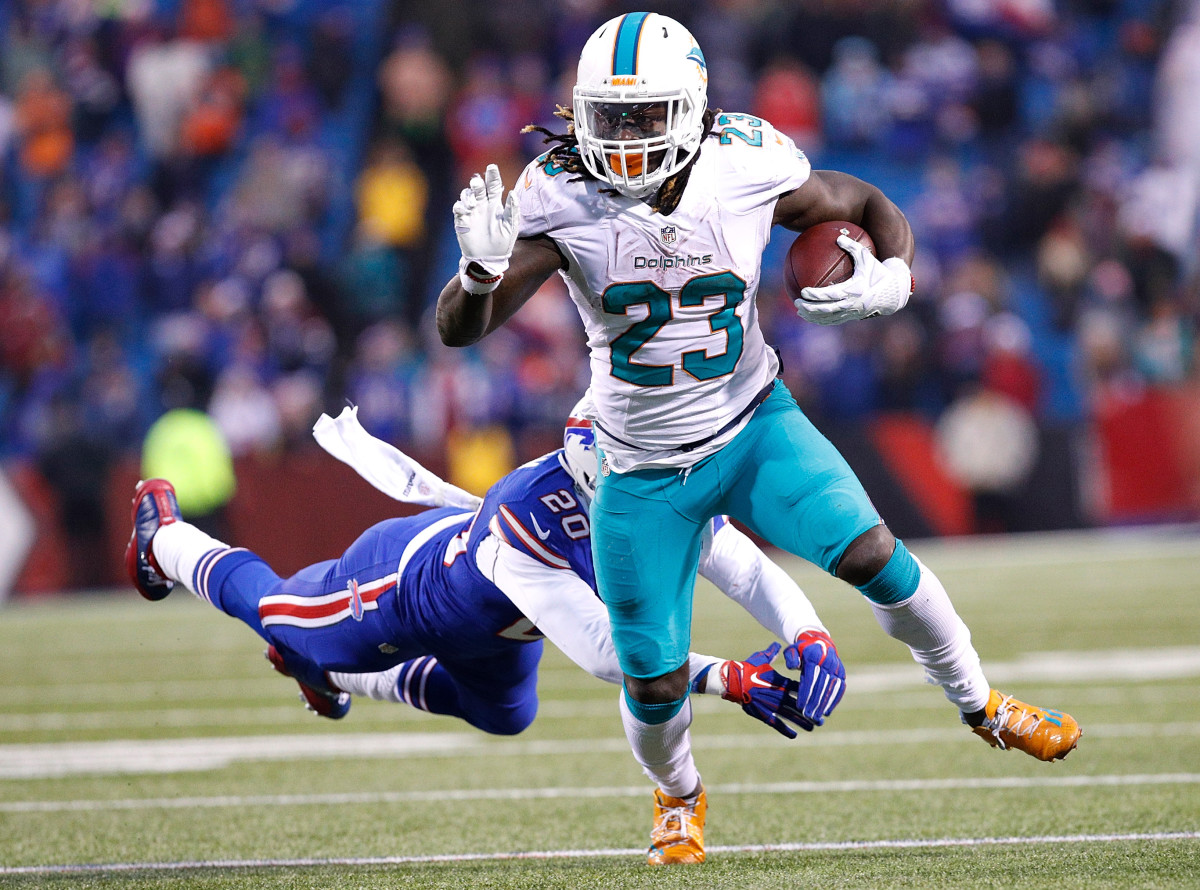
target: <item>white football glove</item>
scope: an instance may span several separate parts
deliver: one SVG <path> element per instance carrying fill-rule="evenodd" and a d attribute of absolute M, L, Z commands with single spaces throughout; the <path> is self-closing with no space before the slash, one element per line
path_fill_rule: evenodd
<path fill-rule="evenodd" d="M 506 202 L 500 203 L 504 187 L 497 165 L 492 164 L 487 167 L 483 178 L 478 173 L 472 176 L 469 186 L 462 191 L 459 200 L 453 205 L 454 225 L 462 256 L 459 265 L 459 279 L 465 291 L 475 294 L 484 294 L 495 290 L 507 269 L 519 229 L 520 217 L 515 194 L 510 190 Z M 473 262 L 486 271 L 486 278 L 479 278 L 468 273 L 467 269 Z"/>
<path fill-rule="evenodd" d="M 913 289 L 913 278 L 907 262 L 896 256 L 880 262 L 866 246 L 844 235 L 840 235 L 836 243 L 851 255 L 854 262 L 854 271 L 850 278 L 843 282 L 819 288 L 802 288 L 801 297 L 793 301 L 800 318 L 822 325 L 832 325 L 879 315 L 890 315 L 905 306 Z"/>

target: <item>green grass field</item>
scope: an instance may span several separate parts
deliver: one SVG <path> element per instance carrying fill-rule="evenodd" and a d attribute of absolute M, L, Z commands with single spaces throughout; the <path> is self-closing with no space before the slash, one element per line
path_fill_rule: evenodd
<path fill-rule="evenodd" d="M 0 887 L 108 888 L 659 887 L 1200 887 L 1200 537 L 1193 532 L 1064 535 L 913 544 L 913 550 L 940 574 L 971 630 L 993 684 L 1021 698 L 1070 711 L 1086 730 L 1078 751 L 1054 765 L 991 749 L 965 729 L 938 689 L 924 685 L 906 650 L 881 632 L 857 592 L 797 561 L 784 563 L 810 595 L 837 642 L 849 671 L 848 694 L 826 727 L 790 743 L 722 701 L 698 700 L 692 738 L 709 793 L 708 864 L 690 869 L 651 870 L 640 855 L 649 833 L 651 787 L 627 751 L 616 708 L 617 690 L 585 675 L 549 646 L 541 669 L 541 713 L 532 728 L 516 738 L 490 738 L 456 721 L 361 699 L 339 724 L 312 717 L 297 703 L 295 684 L 271 672 L 255 634 L 180 590 L 159 605 L 143 602 L 133 591 L 8 605 L 0 619 Z M 768 641 L 750 618 L 703 584 L 697 591 L 694 649 L 741 658 Z"/>

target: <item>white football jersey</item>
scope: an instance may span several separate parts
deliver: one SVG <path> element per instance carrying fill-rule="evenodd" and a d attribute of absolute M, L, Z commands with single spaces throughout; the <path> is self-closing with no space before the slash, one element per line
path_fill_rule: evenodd
<path fill-rule="evenodd" d="M 809 162 L 792 140 L 761 119 L 742 114 L 722 114 L 702 148 L 677 209 L 668 216 L 652 212 L 647 203 L 603 190 L 607 184 L 575 176 L 539 159 L 529 165 L 515 188 L 522 212 L 520 237 L 549 236 L 569 262 L 562 275 L 586 328 L 599 439 L 611 469 L 619 473 L 643 466 L 689 466 L 728 443 L 748 419 L 693 451 L 678 449 L 712 435 L 734 419 L 777 374 L 777 358 L 760 333 L 756 304 L 762 252 L 768 242 L 776 199 L 802 185 L 811 173 Z"/>

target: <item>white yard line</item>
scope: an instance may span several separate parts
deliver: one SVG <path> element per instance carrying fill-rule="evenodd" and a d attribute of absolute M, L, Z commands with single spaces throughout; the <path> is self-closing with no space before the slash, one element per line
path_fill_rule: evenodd
<path fill-rule="evenodd" d="M 221 860 L 0 867 L 0 875 L 37 874 L 107 873 L 157 870 L 166 871 L 239 868 L 400 865 L 522 860 L 573 859 L 608 857 L 642 857 L 646 851 L 641 848 L 589 850 L 585 849 L 490 853 L 475 853 L 388 857 Z M 1200 840 L 1200 832 L 1181 831 L 1176 832 L 1091 834 L 968 838 L 900 839 L 814 843 L 791 843 L 748 845 L 717 845 L 706 848 L 709 853 L 841 852 L 874 849 L 899 849 L 1133 842 L 1143 843 Z"/>
<path fill-rule="evenodd" d="M 906 542 L 911 550 L 936 570 L 968 568 L 981 570 L 1009 568 L 1135 562 L 1153 558 L 1200 558 L 1200 525 L 1190 525 L 1051 532 L 930 539 Z"/>
<path fill-rule="evenodd" d="M 271 671 L 263 673 L 263 679 L 225 677 L 216 683 L 210 678 L 164 680 L 133 680 L 126 678 L 90 681 L 80 678 L 77 682 L 46 684 L 32 683 L 26 684 L 12 683 L 0 690 L 0 706 L 10 707 L 30 702 L 60 702 L 74 704 L 90 701 L 127 705 L 132 702 L 171 700 L 201 700 L 208 699 L 225 702 L 247 695 L 262 695 L 264 687 L 264 679 L 271 683 L 280 676 Z M 249 658 L 253 661 L 253 649 Z"/>
<path fill-rule="evenodd" d="M 1065 685 L 1075 683 L 1093 686 L 1098 683 L 1128 684 L 1177 679 L 1186 679 L 1200 676 L 1200 647 L 1180 646 L 1131 649 L 1111 649 L 1087 651 L 1061 651 L 1028 653 L 1012 661 L 988 661 L 985 667 L 989 679 L 996 687 L 1019 682 L 1048 682 Z M 876 665 L 848 672 L 848 688 L 857 692 L 879 692 L 922 685 L 924 680 L 921 668 L 911 661 L 888 665 Z"/>
<path fill-rule="evenodd" d="M 0 812 L 23 813 L 248 807 L 366 805 L 424 802 L 462 802 L 492 800 L 639 798 L 647 796 L 647 785 L 634 786 L 564 787 L 492 789 L 456 789 L 287 795 L 235 795 L 161 798 L 89 799 L 54 801 L 18 801 L 0 802 Z M 884 792 L 926 792 L 931 790 L 1044 788 L 1049 787 L 1110 787 L 1200 784 L 1200 772 L 1145 774 L 1047 777 L 979 777 L 885 780 L 800 781 L 769 783 L 727 783 L 707 786 L 713 794 L 818 794 Z"/>
<path fill-rule="evenodd" d="M 400 758 L 408 756 L 443 756 L 444 752 L 456 755 L 485 746 L 488 737 L 481 733 L 354 733 L 310 735 L 299 734 L 258 736 L 52 743 L 23 745 L 0 745 L 0 778 L 32 778 L 82 774 L 152 773 L 218 769 L 238 762 L 352 758 Z"/>
<path fill-rule="evenodd" d="M 66 738 L 83 730 L 130 730 L 135 727 L 205 728 L 273 727 L 280 731 L 293 731 L 313 721 L 297 702 L 298 696 L 283 695 L 277 705 L 204 708 L 137 709 L 128 711 L 44 712 L 33 714 L 0 714 L 0 735 L 34 732 L 59 732 Z M 1072 712 L 1084 705 L 1113 707 L 1115 697 L 1145 706 L 1196 702 L 1197 695 L 1194 684 L 1156 685 L 1138 682 L 1123 683 L 1120 677 L 1106 683 L 1078 681 L 1066 677 L 1061 685 L 1048 685 L 1045 677 L 1021 680 L 1026 696 L 1041 701 L 1069 702 Z M 877 713 L 883 710 L 946 712 L 948 705 L 944 697 L 923 682 L 916 665 L 902 665 L 892 669 L 864 669 L 855 673 L 851 695 L 839 706 L 841 715 L 860 709 Z M 359 729 L 381 728 L 419 732 L 441 718 L 426 713 L 384 703 L 360 702 L 355 704 L 354 726 Z M 616 709 L 610 698 L 558 699 L 539 696 L 538 721 L 590 718 L 615 719 Z M 695 715 L 733 713 L 717 696 L 693 697 L 692 706 Z M 867 698 L 863 693 L 888 693 Z M 1009 681 L 999 680 L 998 685 L 1005 688 Z M 1037 685 L 1036 696 L 1030 687 Z"/>
<path fill-rule="evenodd" d="M 1066 685 L 1077 683 L 1093 688 L 1099 683 L 1129 684 L 1200 677 L 1200 646 L 1029 653 L 1013 661 L 987 663 L 988 678 L 999 687 L 1014 683 L 1047 682 Z M 209 727 L 259 725 L 285 719 L 298 712 L 292 707 L 253 708 L 234 706 L 227 708 L 174 708 L 72 712 L 50 711 L 0 714 L 0 734 L 21 732 L 144 727 Z M 864 667 L 853 671 L 848 684 L 854 695 L 920 687 L 925 684 L 920 668 L 912 661 Z M 582 709 L 604 708 L 603 713 L 616 713 L 610 703 L 551 701 L 543 702 L 543 716 L 579 716 Z M 37 701 L 38 694 L 35 688 L 7 688 L 0 701 Z M 98 684 L 81 684 L 76 702 L 95 699 Z M 176 697 L 172 684 L 164 684 L 161 694 L 168 699 Z M 63 700 L 63 688 L 56 687 L 55 700 Z M 942 696 L 934 695 L 929 699 L 944 707 Z M 237 688 L 227 694 L 227 699 L 237 701 Z M 194 692 L 194 687 L 185 684 L 179 691 Z M 148 684 L 136 698 L 143 701 Z"/>
<path fill-rule="evenodd" d="M 479 733 L 407 733 L 346 733 L 278 735 L 0 745 L 0 779 L 29 779 L 76 775 L 183 772 L 218 769 L 241 762 L 325 760 L 399 759 L 423 757 L 459 757 L 468 752 L 496 756 L 573 756 L 611 753 L 628 754 L 628 744 L 624 737 L 526 741 L 498 738 Z M 979 744 L 962 726 L 901 730 L 824 730 L 804 737 L 801 746 L 838 748 L 882 745 L 966 743 Z M 1187 737 L 1200 735 L 1200 721 L 1156 724 L 1103 724 L 1087 726 L 1087 738 L 1140 738 Z M 693 736 L 695 750 L 738 750 L 798 744 L 767 733 Z"/>
<path fill-rule="evenodd" d="M 0 716 L 0 733 L 49 732 L 59 731 L 76 734 L 86 731 L 117 729 L 128 731 L 138 728 L 186 728 L 190 729 L 222 727 L 265 726 L 294 723 L 298 720 L 302 721 L 305 713 L 300 705 L 292 703 L 261 707 L 240 706 L 225 708 L 206 708 L 196 707 L 74 712 L 68 711 L 45 711 L 29 714 L 7 714 Z M 280 699 L 286 703 L 290 697 L 285 695 Z M 296 687 L 290 689 L 280 691 L 289 693 Z"/>

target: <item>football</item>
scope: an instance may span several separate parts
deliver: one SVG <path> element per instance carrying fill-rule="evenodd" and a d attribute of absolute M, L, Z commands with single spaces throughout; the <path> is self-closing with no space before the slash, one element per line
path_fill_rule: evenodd
<path fill-rule="evenodd" d="M 820 287 L 841 282 L 850 277 L 853 271 L 853 261 L 850 255 L 836 243 L 838 236 L 844 234 L 865 245 L 874 255 L 875 249 L 872 239 L 862 227 L 847 221 L 829 221 L 811 226 L 803 231 L 790 246 L 787 253 L 784 272 L 785 286 L 790 298 L 794 300 L 799 298 L 804 287 Z"/>

